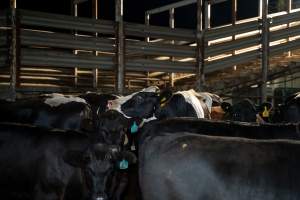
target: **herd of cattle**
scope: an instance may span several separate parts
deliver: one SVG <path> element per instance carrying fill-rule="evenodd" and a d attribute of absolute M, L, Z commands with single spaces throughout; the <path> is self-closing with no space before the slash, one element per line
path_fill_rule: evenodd
<path fill-rule="evenodd" d="M 300 141 L 300 92 L 286 99 L 282 105 L 273 106 L 267 102 L 258 106 L 247 99 L 233 105 L 225 102 L 217 95 L 205 92 L 198 93 L 193 90 L 174 92 L 167 90 L 161 91 L 156 87 L 150 87 L 126 96 L 106 94 L 88 93 L 76 96 L 57 94 L 51 94 L 19 99 L 14 102 L 0 100 L 0 189 L 1 199 L 16 200 L 117 200 L 125 199 L 136 200 L 300 200 Z"/>

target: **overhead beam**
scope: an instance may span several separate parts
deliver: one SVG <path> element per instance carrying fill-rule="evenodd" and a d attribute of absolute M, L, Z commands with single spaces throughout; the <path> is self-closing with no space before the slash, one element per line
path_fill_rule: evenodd
<path fill-rule="evenodd" d="M 146 11 L 147 14 L 155 14 L 160 13 L 166 11 L 170 11 L 168 10 L 178 8 L 180 7 L 187 6 L 191 4 L 197 3 L 197 0 L 184 0 L 182 1 L 170 4 L 157 8 Z M 226 2 L 228 0 L 206 0 L 208 3 L 212 5 L 215 4 Z"/>

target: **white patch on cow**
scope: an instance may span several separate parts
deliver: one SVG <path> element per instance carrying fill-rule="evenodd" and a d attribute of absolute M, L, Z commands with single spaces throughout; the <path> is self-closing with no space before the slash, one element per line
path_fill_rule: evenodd
<path fill-rule="evenodd" d="M 135 145 L 132 145 L 131 148 L 132 151 L 135 151 L 136 149 Z"/>
<path fill-rule="evenodd" d="M 126 145 L 127 145 L 129 141 L 127 135 L 125 133 L 125 139 L 123 144 Z"/>
<path fill-rule="evenodd" d="M 118 152 L 118 148 L 113 148 L 110 150 L 114 153 Z"/>
<path fill-rule="evenodd" d="M 151 86 L 147 88 L 145 88 L 142 90 L 131 94 L 126 96 L 119 97 L 118 99 L 112 100 L 108 102 L 108 106 L 107 106 L 109 110 L 115 110 L 122 114 L 127 118 L 131 118 L 131 117 L 126 115 L 121 109 L 121 106 L 125 103 L 135 95 L 140 92 L 152 92 L 154 93 L 159 91 L 159 88 L 155 86 Z"/>
<path fill-rule="evenodd" d="M 202 98 L 207 106 L 208 109 L 211 114 L 211 110 L 213 102 L 213 101 L 211 97 L 211 94 L 207 92 L 199 92 L 201 93 L 196 93 L 196 96 L 200 96 L 200 98 Z"/>
<path fill-rule="evenodd" d="M 185 149 L 188 145 L 184 143 L 183 145 L 182 143 L 182 149 Z"/>
<path fill-rule="evenodd" d="M 180 94 L 184 97 L 186 102 L 190 104 L 194 109 L 197 115 L 197 118 L 204 118 L 204 113 L 203 109 L 199 100 L 196 96 L 197 96 L 197 94 L 193 89 L 186 91 L 180 91 L 174 94 Z"/>
<path fill-rule="evenodd" d="M 300 93 L 295 97 L 296 98 L 300 98 Z"/>
<path fill-rule="evenodd" d="M 62 104 L 65 104 L 71 102 L 78 102 L 86 104 L 88 103 L 83 99 L 79 97 L 70 96 L 66 96 L 62 94 L 55 93 L 51 94 L 43 95 L 47 97 L 44 103 L 47 104 L 52 107 L 57 107 Z"/>

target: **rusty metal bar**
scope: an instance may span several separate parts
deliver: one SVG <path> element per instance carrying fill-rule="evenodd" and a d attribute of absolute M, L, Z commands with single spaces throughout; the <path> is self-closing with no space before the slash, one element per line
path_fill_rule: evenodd
<path fill-rule="evenodd" d="M 169 11 L 169 27 L 172 29 L 176 28 L 175 27 L 175 9 L 173 8 L 172 7 Z M 170 87 L 174 87 L 174 73 L 170 73 L 168 74 L 169 76 L 169 83 Z M 171 60 L 174 61 L 174 57 L 171 57 Z M 174 40 L 170 42 L 172 43 L 170 44 L 174 44 Z"/>
<path fill-rule="evenodd" d="M 197 48 L 196 67 L 196 82 L 197 88 L 199 91 L 203 90 L 203 86 L 205 82 L 204 67 L 205 62 L 204 61 L 204 37 L 205 19 L 204 14 L 205 6 L 203 0 L 197 0 L 197 38 L 196 36 L 197 42 Z"/>
<path fill-rule="evenodd" d="M 93 17 L 96 21 L 98 18 L 98 0 L 92 0 L 92 7 L 93 13 Z M 96 68 L 94 69 L 92 69 L 93 77 L 93 88 L 97 88 L 98 86 L 98 69 Z M 95 56 L 98 56 L 98 54 L 97 50 L 93 52 Z M 95 38 L 99 37 L 98 36 L 98 32 L 95 32 Z"/>
<path fill-rule="evenodd" d="M 261 64 L 262 75 L 261 94 L 261 103 L 266 101 L 267 99 L 267 82 L 268 78 L 269 58 L 269 28 L 268 9 L 268 0 L 259 0 L 263 2 L 261 3 L 262 7 L 262 12 L 261 10 L 262 16 L 262 60 Z"/>
<path fill-rule="evenodd" d="M 115 11 L 116 31 L 117 41 L 116 39 L 117 51 L 116 56 L 117 60 L 116 65 L 116 87 L 117 91 L 119 94 L 123 94 L 124 92 L 125 78 L 125 38 L 124 33 L 123 14 L 123 0 L 115 0 L 115 6 L 116 10 Z"/>
<path fill-rule="evenodd" d="M 11 10 L 10 16 L 11 34 L 10 49 L 9 53 L 10 73 L 10 78 L 11 76 L 10 85 L 10 98 L 13 100 L 15 100 L 16 96 L 17 78 L 17 33 L 17 19 L 16 4 L 16 0 L 10 0 L 10 12 Z"/>

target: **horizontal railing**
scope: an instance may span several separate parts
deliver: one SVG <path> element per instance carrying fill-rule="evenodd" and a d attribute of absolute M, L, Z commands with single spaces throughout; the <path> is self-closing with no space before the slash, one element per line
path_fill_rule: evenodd
<path fill-rule="evenodd" d="M 73 83 L 81 80 L 85 83 L 91 79 L 94 69 L 100 70 L 94 78 L 100 81 L 104 81 L 106 86 L 112 86 L 114 81 L 118 40 L 117 23 L 113 21 L 92 19 L 23 10 L 17 10 L 17 57 L 21 76 L 19 81 L 32 80 L 37 83 L 40 77 L 42 83 L 52 84 L 58 80 L 62 83 Z M 196 41 L 203 36 L 204 46 L 200 49 L 204 54 L 204 73 L 210 73 L 228 68 L 237 65 L 254 61 L 261 58 L 262 25 L 259 17 L 236 22 L 235 26 L 229 25 L 208 29 L 199 34 L 194 30 L 138 24 L 125 22 L 124 27 L 125 48 L 124 49 L 126 75 L 125 79 L 129 84 L 144 82 L 152 78 L 145 76 L 145 72 L 165 72 L 196 73 L 197 48 Z M 270 46 L 269 51 L 271 56 L 290 51 L 300 47 L 300 11 L 289 14 L 285 13 L 269 16 L 269 39 Z M 10 44 L 8 34 L 12 31 L 8 28 L 1 28 L 7 25 L 9 15 L 5 12 L 0 12 L 0 66 L 8 66 L 8 51 Z M 45 80 L 39 70 L 47 69 L 51 70 L 51 68 L 55 69 Z M 55 71 L 58 68 L 67 68 L 63 72 Z M 133 71 L 136 76 L 129 76 Z M 101 71 L 109 73 L 104 75 Z"/>
<path fill-rule="evenodd" d="M 21 65 L 30 66 L 46 66 L 74 68 L 75 65 L 81 68 L 97 68 L 107 70 L 112 70 L 114 63 L 113 61 L 114 57 L 110 56 L 104 56 L 82 55 L 77 55 L 69 53 L 62 51 L 62 52 L 50 50 L 34 49 L 36 50 L 30 49 L 21 49 L 22 53 L 20 59 Z"/>
<path fill-rule="evenodd" d="M 96 33 L 95 32 L 110 34 L 115 35 L 115 27 L 114 29 L 115 23 L 112 21 L 104 20 L 100 20 L 85 18 L 68 16 L 64 15 L 52 14 L 45 13 L 32 11 L 20 10 L 20 24 L 24 25 L 28 25 L 38 27 L 57 28 L 55 29 L 72 30 Z"/>

